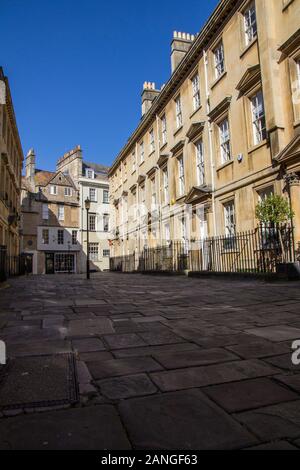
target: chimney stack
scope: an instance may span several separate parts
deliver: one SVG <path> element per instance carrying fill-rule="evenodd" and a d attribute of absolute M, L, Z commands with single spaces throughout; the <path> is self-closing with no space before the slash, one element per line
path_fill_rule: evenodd
<path fill-rule="evenodd" d="M 173 73 L 183 59 L 186 54 L 190 48 L 192 44 L 195 39 L 195 35 L 187 33 L 174 31 L 173 35 L 173 39 L 171 45 L 171 68 Z"/>
<path fill-rule="evenodd" d="M 26 174 L 26 178 L 31 180 L 32 181 L 34 180 L 35 172 L 35 154 L 34 149 L 30 149 L 26 157 L 25 166 Z"/>
<path fill-rule="evenodd" d="M 145 82 L 143 86 L 142 99 L 142 116 L 144 116 L 151 107 L 153 102 L 155 98 L 159 95 L 160 91 L 156 90 L 154 82 Z"/>

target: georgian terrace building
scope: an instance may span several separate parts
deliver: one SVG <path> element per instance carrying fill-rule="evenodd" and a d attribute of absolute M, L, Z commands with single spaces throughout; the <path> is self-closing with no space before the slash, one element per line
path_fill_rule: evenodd
<path fill-rule="evenodd" d="M 114 234 L 113 251 L 115 256 L 140 251 L 145 245 L 154 246 L 173 240 L 228 234 L 256 227 L 255 208 L 258 200 L 273 192 L 290 198 L 295 215 L 295 241 L 300 242 L 300 98 L 300 0 L 261 0 L 251 1 L 221 0 L 202 30 L 196 36 L 175 31 L 171 47 L 172 74 L 168 83 L 158 90 L 153 83 L 145 82 L 142 94 L 142 120 L 112 165 L 110 172 L 111 202 L 114 213 Z M 187 206 L 190 217 L 184 215 Z M 136 204 L 144 209 L 135 210 Z"/>
<path fill-rule="evenodd" d="M 0 66 L 0 247 L 4 247 L 8 256 L 14 257 L 20 254 L 20 203 L 21 177 L 23 158 L 23 153 L 17 126 L 9 84 L 8 79 L 4 74 Z"/>

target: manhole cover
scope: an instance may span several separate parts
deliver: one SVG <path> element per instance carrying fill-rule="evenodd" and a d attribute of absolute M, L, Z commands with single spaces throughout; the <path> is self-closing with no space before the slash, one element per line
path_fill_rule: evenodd
<path fill-rule="evenodd" d="M 78 402 L 78 390 L 75 361 L 73 354 L 59 354 L 61 355 L 27 357 L 12 359 L 1 372 L 0 381 L 0 409 L 4 410 L 33 407 L 45 407 L 56 406 L 66 404 L 72 404 Z"/>

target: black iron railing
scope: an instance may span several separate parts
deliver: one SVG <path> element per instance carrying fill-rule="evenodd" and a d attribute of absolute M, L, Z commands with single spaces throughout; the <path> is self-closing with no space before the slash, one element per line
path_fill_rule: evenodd
<path fill-rule="evenodd" d="M 1 245 L 0 248 L 0 282 L 4 282 L 7 278 L 20 275 L 25 274 L 26 269 L 25 268 L 25 257 L 23 254 L 17 255 L 8 255 L 6 246 Z"/>
<path fill-rule="evenodd" d="M 202 240 L 186 242 L 175 241 L 168 245 L 144 249 L 142 253 L 129 255 L 110 259 L 110 270 L 115 271 L 131 272 L 136 271 L 160 271 L 181 272 L 185 270 L 194 271 L 203 271 L 233 273 L 269 273 L 276 272 L 278 264 L 295 261 L 295 255 L 293 241 L 293 235 L 291 227 L 284 225 L 278 227 L 263 224 L 254 230 L 237 233 L 233 235 L 207 238 Z"/>

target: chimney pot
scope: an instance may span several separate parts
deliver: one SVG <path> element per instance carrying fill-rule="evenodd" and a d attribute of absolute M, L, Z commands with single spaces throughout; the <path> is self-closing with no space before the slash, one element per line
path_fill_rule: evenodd
<path fill-rule="evenodd" d="M 142 95 L 142 116 L 145 115 L 152 105 L 153 102 L 155 98 L 159 95 L 160 91 L 155 89 L 155 82 L 145 82 L 144 85 Z"/>
<path fill-rule="evenodd" d="M 195 38 L 195 36 L 185 32 L 180 32 L 174 31 L 173 35 L 173 39 L 171 45 L 171 62 L 172 74 L 183 59 L 186 54 L 190 48 L 192 43 Z"/>

